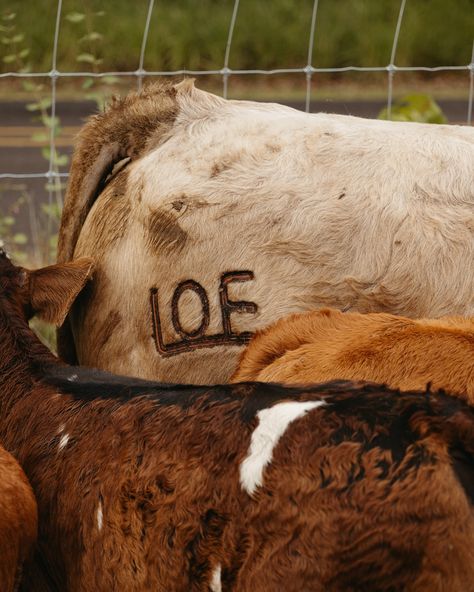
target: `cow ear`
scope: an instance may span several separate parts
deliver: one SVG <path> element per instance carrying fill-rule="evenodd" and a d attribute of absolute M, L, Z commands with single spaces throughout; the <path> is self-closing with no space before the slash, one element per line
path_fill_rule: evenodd
<path fill-rule="evenodd" d="M 74 301 L 92 274 L 93 262 L 91 258 L 80 258 L 75 261 L 53 265 L 29 272 L 29 299 L 32 313 L 47 322 L 52 323 L 58 326 L 63 324 L 67 314 Z"/>

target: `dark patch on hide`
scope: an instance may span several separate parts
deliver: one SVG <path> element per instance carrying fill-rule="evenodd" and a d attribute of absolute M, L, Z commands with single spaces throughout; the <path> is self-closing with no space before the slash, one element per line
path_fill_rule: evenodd
<path fill-rule="evenodd" d="M 156 210 L 150 214 L 147 224 L 147 244 L 149 249 L 154 252 L 158 252 L 161 250 L 168 251 L 180 251 L 186 244 L 188 236 L 178 223 L 174 215 L 164 210 Z"/>
<path fill-rule="evenodd" d="M 115 399 L 121 404 L 128 402 L 135 398 L 144 397 L 151 398 L 156 404 L 165 406 L 176 405 L 185 410 L 199 402 L 202 407 L 232 403 L 238 403 L 241 409 L 240 415 L 243 422 L 251 422 L 258 411 L 273 404 L 277 401 L 301 397 L 314 392 L 327 392 L 326 385 L 307 388 L 295 388 L 269 383 L 244 383 L 208 386 L 187 385 L 163 383 L 116 375 L 94 369 L 70 366 L 54 366 L 47 370 L 43 381 L 65 394 L 73 396 L 75 400 L 86 402 L 98 399 Z"/>
<path fill-rule="evenodd" d="M 147 397 L 153 399 L 158 405 L 177 405 L 184 409 L 195 403 L 197 399 L 207 394 L 210 389 L 214 400 L 224 402 L 229 400 L 229 386 L 217 387 L 186 385 L 178 385 L 144 380 L 132 377 L 126 377 L 108 373 L 99 370 L 80 367 L 63 367 L 53 366 L 44 378 L 44 382 L 59 389 L 64 394 L 72 395 L 75 400 L 86 402 L 96 400 L 116 399 L 118 403 L 122 404 L 139 397 Z"/>
<path fill-rule="evenodd" d="M 421 200 L 427 203 L 431 204 L 433 201 L 437 196 L 427 191 L 423 188 L 417 183 L 414 183 L 413 188 L 413 193 Z"/>
<path fill-rule="evenodd" d="M 421 413 L 427 417 L 442 418 L 444 422 L 461 411 L 471 413 L 470 408 L 461 400 L 445 395 L 441 391 L 429 397 L 420 392 L 402 392 L 372 383 L 339 380 L 320 384 L 297 387 L 271 383 L 248 382 L 219 385 L 195 385 L 167 383 L 122 376 L 80 366 L 61 366 L 55 365 L 44 369 L 43 381 L 80 400 L 108 399 L 113 398 L 123 401 L 142 396 L 153 398 L 159 405 L 177 405 L 183 408 L 190 407 L 200 396 L 209 403 L 241 402 L 241 418 L 246 422 L 251 421 L 261 409 L 267 408 L 278 402 L 293 400 L 301 401 L 324 400 L 327 404 L 320 409 L 332 415 L 335 422 L 328 443 L 335 445 L 345 441 L 364 443 L 370 438 L 369 448 L 378 447 L 391 450 L 397 459 L 401 458 L 402 450 L 414 441 L 417 431 L 410 427 L 410 415 Z M 376 429 L 382 425 L 391 427 L 379 434 Z M 401 433 L 404 427 L 408 430 L 408 435 Z"/>

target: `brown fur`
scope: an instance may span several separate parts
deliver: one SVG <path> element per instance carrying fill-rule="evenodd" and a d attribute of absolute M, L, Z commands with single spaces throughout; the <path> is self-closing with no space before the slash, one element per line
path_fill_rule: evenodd
<path fill-rule="evenodd" d="M 337 383 L 294 389 L 260 383 L 205 387 L 165 385 L 64 366 L 56 360 L 28 329 L 26 314 L 33 312 L 27 271 L 20 270 L 0 256 L 0 437 L 21 463 L 37 495 L 40 519 L 39 542 L 34 560 L 25 567 L 24 591 L 93 592 L 163 590 L 178 592 L 209 592 L 213 587 L 231 592 L 264 592 L 284 590 L 290 592 L 474 592 L 474 411 L 462 402 L 442 394 L 398 393 L 376 385 Z M 259 412 L 289 402 L 326 402 L 289 425 L 274 449 L 261 484 L 251 496 L 239 481 L 239 466 L 248 455 L 252 435 L 260 423 Z M 61 268 L 59 293 L 75 293 L 82 282 L 71 265 Z M 220 583 L 210 586 L 217 567 L 221 567 Z"/>
<path fill-rule="evenodd" d="M 257 334 L 243 354 L 239 366 L 232 379 L 236 381 L 254 380 L 299 383 L 320 382 L 333 379 L 368 380 L 387 384 L 391 387 L 406 390 L 422 390 L 429 383 L 433 389 L 443 389 L 461 396 L 474 405 L 474 319 L 458 317 L 443 317 L 439 319 L 411 319 L 383 313 L 344 313 L 330 308 L 313 312 L 293 315 L 283 319 Z"/>
<path fill-rule="evenodd" d="M 37 534 L 37 507 L 35 498 L 26 476 L 16 461 L 7 451 L 0 447 L 0 588 L 2 592 L 13 592 L 20 581 L 21 571 L 24 562 L 31 554 Z"/>
<path fill-rule="evenodd" d="M 72 303 L 84 286 L 92 271 L 92 260 L 88 258 L 82 258 L 67 264 L 52 265 L 28 274 L 29 282 L 29 288 L 31 295 L 31 306 L 37 315 L 47 322 L 59 325 L 63 323 Z M 69 281 L 66 289 L 63 284 L 66 277 Z"/>

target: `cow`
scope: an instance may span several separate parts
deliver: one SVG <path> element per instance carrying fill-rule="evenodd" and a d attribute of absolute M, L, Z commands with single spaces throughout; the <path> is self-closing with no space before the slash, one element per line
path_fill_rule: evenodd
<path fill-rule="evenodd" d="M 16 460 L 0 445 L 0 588 L 2 592 L 16 592 L 20 583 L 23 564 L 32 554 L 37 534 L 37 506 L 35 497 L 26 476 Z"/>
<path fill-rule="evenodd" d="M 442 389 L 459 396 L 474 406 L 474 318 L 455 317 L 449 316 L 436 319 L 414 319 L 383 313 L 345 313 L 332 309 L 321 310 L 291 315 L 257 333 L 243 353 L 237 370 L 231 379 L 235 382 L 253 380 L 289 383 L 310 383 L 338 379 L 374 381 L 404 390 L 423 390 L 428 385 L 435 390 Z"/>
<path fill-rule="evenodd" d="M 86 256 L 95 258 L 96 270 L 92 284 L 76 303 L 59 335 L 59 354 L 67 361 L 146 378 L 207 384 L 228 381 L 242 350 L 255 331 L 288 314 L 325 306 L 362 312 L 377 311 L 416 317 L 474 314 L 474 128 L 370 120 L 321 113 L 309 115 L 282 105 L 223 99 L 196 88 L 189 79 L 175 85 L 152 85 L 113 102 L 107 111 L 91 118 L 79 135 L 72 163 L 59 236 L 58 262 Z"/>
<path fill-rule="evenodd" d="M 0 440 L 22 465 L 37 498 L 39 514 L 38 544 L 33 559 L 25 564 L 23 591 L 97 592 L 163 590 L 178 592 L 267 592 L 272 591 L 345 592 L 349 590 L 375 590 L 383 592 L 474 592 L 474 410 L 461 400 L 443 393 L 397 392 L 376 384 L 339 382 L 296 388 L 253 382 L 212 386 L 166 384 L 126 377 L 62 363 L 39 341 L 27 323 L 33 313 L 58 325 L 91 274 L 91 260 L 85 258 L 33 271 L 18 268 L 0 251 Z"/>

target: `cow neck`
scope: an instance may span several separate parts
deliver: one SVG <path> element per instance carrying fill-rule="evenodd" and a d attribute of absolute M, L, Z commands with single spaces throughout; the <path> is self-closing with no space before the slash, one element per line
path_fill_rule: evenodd
<path fill-rule="evenodd" d="M 16 402 L 30 394 L 34 385 L 44 374 L 45 367 L 60 363 L 49 350 L 38 338 L 30 328 L 26 320 L 22 317 L 20 312 L 9 302 L 4 300 L 0 305 L 0 419 L 5 420 L 9 410 Z"/>

